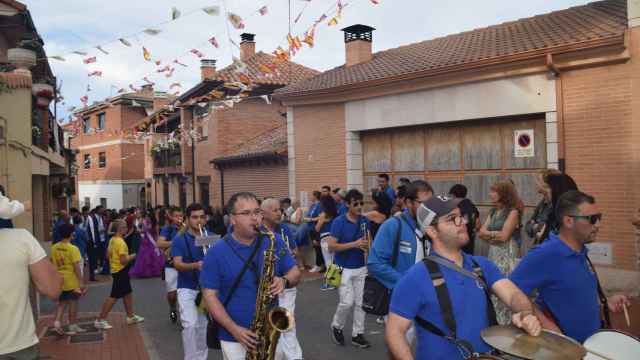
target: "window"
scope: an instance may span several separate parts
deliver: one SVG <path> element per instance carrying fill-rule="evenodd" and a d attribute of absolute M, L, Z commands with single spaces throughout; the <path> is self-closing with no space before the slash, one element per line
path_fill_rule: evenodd
<path fill-rule="evenodd" d="M 167 181 L 163 181 L 163 196 L 164 206 L 168 207 L 170 203 L 169 198 L 169 182 Z"/>
<path fill-rule="evenodd" d="M 204 182 L 200 182 L 200 202 L 205 208 L 209 206 L 210 206 L 210 201 L 209 196 L 210 198 L 209 187 L 209 183 Z"/>
<path fill-rule="evenodd" d="M 106 166 L 106 153 L 104 152 L 100 152 L 99 155 L 99 168 L 105 168 Z"/>
<path fill-rule="evenodd" d="M 100 198 L 100 205 L 104 208 L 106 209 L 107 207 L 107 198 Z"/>
<path fill-rule="evenodd" d="M 85 118 L 81 121 L 83 121 L 83 132 L 84 134 L 88 134 L 90 131 L 90 120 L 89 118 Z"/>
<path fill-rule="evenodd" d="M 104 130 L 105 126 L 105 113 L 102 113 L 98 114 L 98 124 L 97 129 L 100 130 Z"/>
<path fill-rule="evenodd" d="M 84 206 L 86 206 L 90 208 L 91 208 L 90 199 L 90 197 L 84 197 Z"/>
<path fill-rule="evenodd" d="M 90 169 L 91 165 L 91 158 L 90 154 L 84 154 L 84 169 Z"/>

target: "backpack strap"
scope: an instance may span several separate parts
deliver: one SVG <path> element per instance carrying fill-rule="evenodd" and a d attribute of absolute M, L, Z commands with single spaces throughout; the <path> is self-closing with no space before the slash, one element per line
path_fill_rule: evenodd
<path fill-rule="evenodd" d="M 493 306 L 490 295 L 491 291 L 488 288 L 488 284 L 484 275 L 482 269 L 475 259 L 471 258 L 473 266 L 473 272 L 481 279 L 481 283 L 486 297 L 487 318 L 489 322 L 489 326 L 497 325 L 497 319 L 494 306 Z"/>
<path fill-rule="evenodd" d="M 606 296 L 602 288 L 599 280 L 598 275 L 589 257 L 587 255 L 586 258 L 596 280 L 598 296 L 602 307 L 602 312 L 604 316 L 601 320 L 603 328 L 612 329 L 611 324 L 610 313 L 608 305 L 608 301 Z"/>

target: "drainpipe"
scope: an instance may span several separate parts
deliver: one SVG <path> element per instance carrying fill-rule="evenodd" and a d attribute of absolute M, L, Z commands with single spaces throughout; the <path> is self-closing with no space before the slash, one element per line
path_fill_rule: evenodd
<path fill-rule="evenodd" d="M 222 166 L 217 166 L 220 173 L 220 185 L 221 201 L 221 205 L 224 210 L 225 205 L 224 198 L 224 170 Z"/>
<path fill-rule="evenodd" d="M 0 120 L 1 120 L 3 124 L 4 146 L 5 151 L 4 162 L 4 167 L 3 172 L 5 179 L 5 190 L 8 195 L 10 191 L 9 174 L 9 163 L 8 159 L 9 155 L 9 140 L 8 125 L 8 121 L 4 117 L 0 116 Z"/>
<path fill-rule="evenodd" d="M 556 65 L 553 60 L 553 56 L 550 52 L 546 56 L 546 66 L 549 71 L 550 75 L 556 80 L 556 96 L 559 96 L 561 98 L 560 102 L 561 106 L 564 106 L 563 94 L 562 87 L 561 74 L 560 70 Z M 560 133 L 564 139 L 565 129 L 565 124 L 564 119 L 562 119 L 560 128 L 558 132 L 558 136 L 559 148 L 561 145 L 562 150 L 558 155 L 558 167 L 560 172 L 565 173 L 565 161 L 564 157 L 566 153 L 565 152 L 565 140 L 560 138 Z M 562 113 L 562 109 L 556 109 L 557 113 Z M 558 92 L 557 87 L 561 87 L 559 93 Z M 562 157 L 559 155 L 562 154 Z"/>

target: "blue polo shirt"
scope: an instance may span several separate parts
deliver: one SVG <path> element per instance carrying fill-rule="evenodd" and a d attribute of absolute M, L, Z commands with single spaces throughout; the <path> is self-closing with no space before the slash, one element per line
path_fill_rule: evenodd
<path fill-rule="evenodd" d="M 391 201 L 392 204 L 394 204 L 396 200 L 396 195 L 394 190 L 390 185 L 386 185 L 388 186 L 384 189 L 385 194 L 388 196 Z"/>
<path fill-rule="evenodd" d="M 173 224 L 168 224 L 161 228 L 159 235 L 159 236 L 163 236 L 167 241 L 172 241 L 178 232 L 178 228 L 177 225 Z M 169 268 L 173 268 L 174 267 L 172 263 L 168 261 L 165 261 L 165 267 Z"/>
<path fill-rule="evenodd" d="M 478 286 L 474 280 L 444 266 L 439 266 L 447 285 L 455 319 L 458 338 L 470 342 L 474 351 L 481 353 L 492 351 L 491 347 L 481 339 L 480 332 L 490 325 L 487 316 L 486 297 L 483 290 Z M 446 333 L 450 333 L 444 322 L 436 293 L 428 271 L 422 262 L 418 262 L 399 281 L 393 291 L 390 306 L 390 312 L 412 321 L 417 315 L 430 322 Z M 463 359 L 457 347 L 447 340 L 428 331 L 416 324 L 417 338 L 416 360 L 446 360 Z M 476 261 L 482 270 L 489 287 L 493 287 L 494 283 L 504 278 L 499 269 L 485 257 L 474 256 L 463 253 L 463 267 L 469 271 L 473 271 L 472 258 Z"/>
<path fill-rule="evenodd" d="M 580 342 L 592 335 L 601 327 L 600 306 L 597 289 L 597 279 L 587 260 L 588 249 L 584 246 L 580 252 L 574 251 L 555 234 L 551 233 L 546 241 L 530 250 L 510 276 L 512 281 L 527 295 L 531 295 L 534 289 L 538 291 L 536 302 L 540 308 L 549 310 L 555 318 L 557 324 L 566 335 Z"/>
<path fill-rule="evenodd" d="M 188 231 L 185 231 L 184 233 L 176 235 L 172 241 L 172 246 L 171 251 L 172 257 L 181 256 L 184 263 L 194 263 L 204 259 L 204 253 L 202 248 L 195 245 L 195 236 Z M 192 270 L 190 271 L 179 271 L 178 276 L 177 287 L 195 290 L 198 290 L 198 281 L 199 275 L 197 270 Z"/>
<path fill-rule="evenodd" d="M 241 244 L 233 238 L 232 234 L 228 234 L 223 241 L 219 241 L 208 251 L 204 261 L 203 270 L 200 276 L 200 282 L 203 288 L 218 290 L 218 300 L 224 303 L 236 278 L 257 244 L 256 240 L 250 245 Z M 251 268 L 248 268 L 242 278 L 235 292 L 226 307 L 227 312 L 234 322 L 243 327 L 248 328 L 254 315 L 258 284 L 258 279 Z M 275 270 L 275 276 L 282 276 L 295 266 L 295 262 L 280 236 L 276 234 L 276 243 L 275 248 L 277 259 Z M 269 244 L 268 238 L 263 238 L 261 245 L 252 261 L 260 277 L 264 262 L 264 252 Z M 220 340 L 237 342 L 226 329 L 220 327 L 219 332 Z"/>
<path fill-rule="evenodd" d="M 71 242 L 74 245 L 78 248 L 83 259 L 86 255 L 86 251 L 87 243 L 89 242 L 87 233 L 86 232 L 81 226 L 77 225 L 75 225 L 75 229 L 74 233 L 75 235 Z"/>
<path fill-rule="evenodd" d="M 366 228 L 370 230 L 370 225 L 366 217 L 360 215 L 355 223 L 348 219 L 346 215 L 341 215 L 334 219 L 331 228 L 331 236 L 335 238 L 339 244 L 344 244 L 356 241 L 363 236 L 363 232 L 361 228 L 362 224 L 365 224 Z M 364 259 L 364 252 L 359 249 L 350 249 L 348 250 L 335 252 L 335 259 L 334 261 L 338 266 L 349 269 L 357 269 L 365 266 Z"/>

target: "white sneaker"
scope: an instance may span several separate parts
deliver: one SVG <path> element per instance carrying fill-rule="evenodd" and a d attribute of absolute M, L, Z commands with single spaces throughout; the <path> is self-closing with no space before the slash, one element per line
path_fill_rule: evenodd
<path fill-rule="evenodd" d="M 126 319 L 126 323 L 129 325 L 142 322 L 144 321 L 144 318 L 138 315 L 135 315 L 135 314 L 131 317 L 127 317 Z"/>
<path fill-rule="evenodd" d="M 76 324 L 72 324 L 68 326 L 69 331 L 71 331 L 77 333 L 83 333 L 87 331 Z"/>
<path fill-rule="evenodd" d="M 94 326 L 96 329 L 100 329 L 107 330 L 105 329 L 110 329 L 113 327 L 105 320 L 100 320 L 98 319 L 94 321 Z"/>
<path fill-rule="evenodd" d="M 316 265 L 315 265 L 308 271 L 311 273 L 315 273 L 320 272 L 321 269 L 322 268 Z"/>

